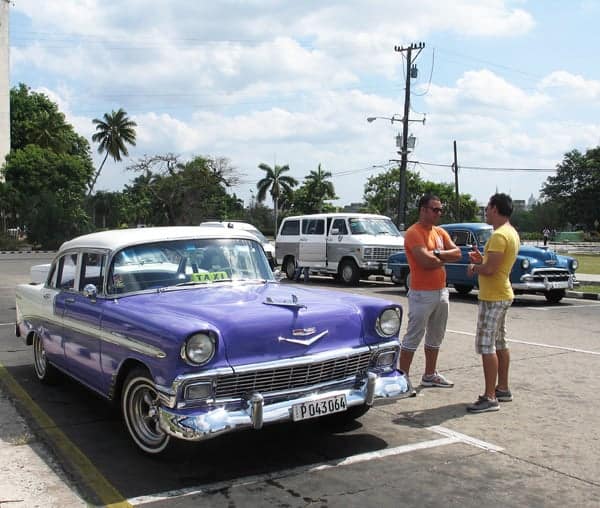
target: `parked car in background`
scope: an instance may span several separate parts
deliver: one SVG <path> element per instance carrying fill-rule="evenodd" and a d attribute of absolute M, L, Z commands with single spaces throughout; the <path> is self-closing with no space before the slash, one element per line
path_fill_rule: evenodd
<path fill-rule="evenodd" d="M 357 418 L 378 402 L 410 396 L 411 388 L 407 376 L 397 369 L 402 306 L 382 299 L 283 284 L 274 278 L 263 249 L 254 235 L 238 228 L 196 227 L 169 227 L 106 231 L 82 236 L 62 244 L 42 284 L 22 284 L 16 287 L 16 334 L 33 347 L 34 372 L 41 382 L 54 383 L 60 370 L 109 400 L 118 402 L 130 437 L 139 448 L 150 455 L 162 452 L 173 437 L 196 442 L 244 428 L 258 429 L 267 424 L 321 417 L 343 420 Z"/>
<path fill-rule="evenodd" d="M 361 278 L 384 273 L 388 257 L 393 253 L 403 249 L 404 241 L 403 235 L 388 217 L 372 214 L 350 213 L 329 213 L 287 217 L 282 222 L 276 238 L 276 254 L 281 263 L 282 269 L 289 279 L 293 278 L 297 263 L 309 268 L 311 273 L 332 275 L 347 285 L 356 285 Z"/>
<path fill-rule="evenodd" d="M 252 224 L 238 221 L 207 221 L 201 223 L 200 226 L 217 227 L 225 227 L 247 231 L 256 236 L 263 247 L 269 261 L 271 269 L 274 269 L 277 265 L 275 254 L 275 245 L 266 238 L 261 231 Z"/>
<path fill-rule="evenodd" d="M 578 266 L 577 260 L 571 257 L 560 255 L 550 249 L 531 246 L 521 246 L 510 274 L 510 280 L 515 294 L 543 294 L 550 303 L 558 303 L 565 295 L 566 289 L 572 289 L 577 283 L 575 273 Z M 447 284 L 453 286 L 456 291 L 462 294 L 468 294 L 472 289 L 477 288 L 477 277 L 468 277 L 466 267 L 470 262 L 468 253 L 475 245 L 482 253 L 486 244 L 492 233 L 492 227 L 484 223 L 458 223 L 441 225 L 450 235 L 456 245 L 460 247 L 463 255 L 458 262 L 446 264 Z M 393 282 L 404 285 L 408 288 L 410 284 L 410 272 L 405 253 L 403 252 L 391 256 L 388 260 L 387 274 L 391 276 Z"/>

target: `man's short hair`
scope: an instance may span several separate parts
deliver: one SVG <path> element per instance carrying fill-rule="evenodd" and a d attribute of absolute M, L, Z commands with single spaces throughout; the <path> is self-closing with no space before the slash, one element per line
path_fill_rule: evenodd
<path fill-rule="evenodd" d="M 512 199 L 509 195 L 502 193 L 497 193 L 492 195 L 489 201 L 489 206 L 495 206 L 499 214 L 505 217 L 511 217 L 513 210 L 513 203 Z"/>
<path fill-rule="evenodd" d="M 433 200 L 441 201 L 439 197 L 438 196 L 431 193 L 427 193 L 422 196 L 418 202 L 418 210 L 419 210 L 423 207 L 424 207 L 428 206 L 429 202 Z"/>

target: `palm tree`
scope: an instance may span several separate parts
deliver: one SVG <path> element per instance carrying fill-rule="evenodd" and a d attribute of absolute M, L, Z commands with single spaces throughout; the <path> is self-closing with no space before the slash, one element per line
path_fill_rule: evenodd
<path fill-rule="evenodd" d="M 332 177 L 332 173 L 328 171 L 323 171 L 320 162 L 316 171 L 311 171 L 305 178 L 305 184 L 311 196 L 313 197 L 317 204 L 317 212 L 322 213 L 323 201 L 327 199 L 337 199 L 332 181 L 327 180 Z"/>
<path fill-rule="evenodd" d="M 136 135 L 135 128 L 137 124 L 128 118 L 126 113 L 121 107 L 118 111 L 104 114 L 103 120 L 97 119 L 93 119 L 93 123 L 96 124 L 96 133 L 92 135 L 92 140 L 99 143 L 98 149 L 98 153 L 106 153 L 101 165 L 95 173 L 89 186 L 88 195 L 90 195 L 109 155 L 116 161 L 121 161 L 121 155 L 128 156 L 129 154 L 125 143 L 135 146 L 136 142 Z"/>
<path fill-rule="evenodd" d="M 277 232 L 278 212 L 278 201 L 283 192 L 290 192 L 299 182 L 291 176 L 282 174 L 290 170 L 287 164 L 282 166 L 274 165 L 274 169 L 262 162 L 258 167 L 267 174 L 257 183 L 257 188 L 258 192 L 257 197 L 258 202 L 264 202 L 267 192 L 270 192 L 274 204 L 275 224 L 275 232 Z"/>

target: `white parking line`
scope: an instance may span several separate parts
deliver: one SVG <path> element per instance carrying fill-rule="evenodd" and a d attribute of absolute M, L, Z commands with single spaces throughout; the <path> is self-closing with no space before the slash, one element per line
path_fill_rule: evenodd
<path fill-rule="evenodd" d="M 561 308 L 553 307 L 525 307 L 526 309 L 531 310 L 546 311 L 544 312 L 551 311 L 555 312 L 558 311 L 563 310 L 567 311 L 576 308 L 587 308 L 595 306 L 600 306 L 600 303 L 594 303 L 590 302 L 590 304 L 580 305 L 575 305 L 565 306 Z"/>
<path fill-rule="evenodd" d="M 503 451 L 501 447 L 485 442 L 440 426 L 433 426 L 426 429 L 447 437 L 431 440 L 350 456 L 343 459 L 331 461 L 278 471 L 262 475 L 254 475 L 235 480 L 214 483 L 201 486 L 175 490 L 127 499 L 128 504 L 135 506 L 177 498 L 212 492 L 228 488 L 240 487 L 286 477 L 330 469 L 388 457 L 430 448 L 459 443 L 475 446 L 491 452 Z"/>
<path fill-rule="evenodd" d="M 515 339 L 507 339 L 507 342 L 511 342 L 516 343 L 527 345 L 556 349 L 572 352 L 594 355 L 600 355 L 600 352 L 581 349 L 577 348 L 561 346 L 521 340 Z M 475 333 L 471 332 L 467 332 L 447 329 L 447 332 L 465 335 L 471 336 L 475 337 Z"/>
<path fill-rule="evenodd" d="M 13 322 L 9 322 L 11 323 L 0 323 L 0 326 L 13 326 L 16 324 Z"/>

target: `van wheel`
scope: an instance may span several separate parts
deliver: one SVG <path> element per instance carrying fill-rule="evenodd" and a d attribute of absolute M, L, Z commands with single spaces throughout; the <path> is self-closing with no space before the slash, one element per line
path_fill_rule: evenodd
<path fill-rule="evenodd" d="M 295 269 L 296 269 L 294 257 L 290 256 L 285 261 L 283 268 L 287 278 L 290 280 L 294 280 Z"/>
<path fill-rule="evenodd" d="M 357 286 L 360 278 L 360 272 L 356 264 L 353 260 L 345 260 L 340 264 L 339 273 L 339 277 L 342 282 L 346 285 L 351 286 Z"/>

